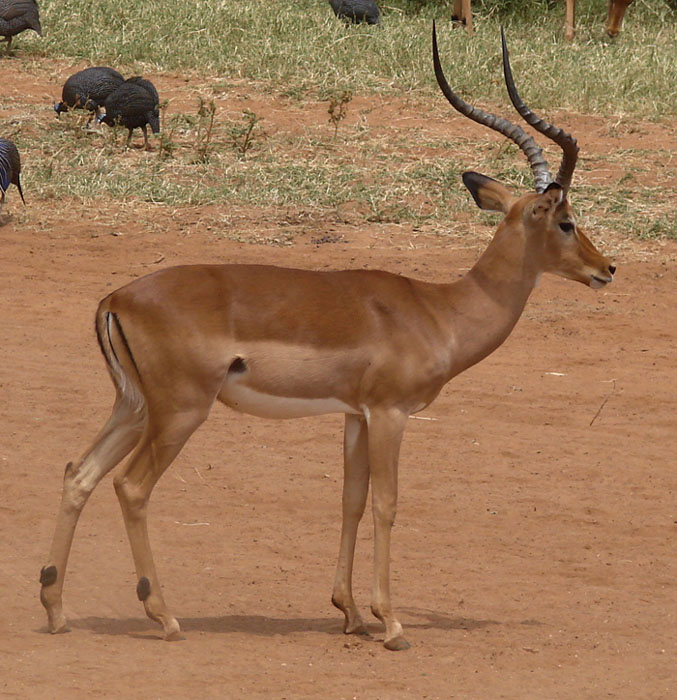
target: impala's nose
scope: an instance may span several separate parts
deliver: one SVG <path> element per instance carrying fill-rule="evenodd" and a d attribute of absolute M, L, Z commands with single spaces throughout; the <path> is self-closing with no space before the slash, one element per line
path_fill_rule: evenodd
<path fill-rule="evenodd" d="M 616 266 L 614 265 L 609 265 L 609 268 L 608 268 L 611 275 L 615 274 L 616 270 Z"/>

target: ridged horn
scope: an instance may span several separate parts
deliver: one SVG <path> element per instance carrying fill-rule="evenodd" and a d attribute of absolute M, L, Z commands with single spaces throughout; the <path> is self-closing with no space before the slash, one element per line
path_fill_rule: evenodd
<path fill-rule="evenodd" d="M 576 139 L 569 134 L 538 117 L 524 103 L 519 95 L 515 86 L 509 60 L 509 56 L 503 27 L 501 26 L 502 51 L 505 82 L 513 106 L 529 125 L 556 143 L 564 151 L 558 174 L 555 180 L 564 190 L 568 191 L 576 164 L 579 150 Z"/>
<path fill-rule="evenodd" d="M 542 151 L 533 138 L 527 134 L 522 128 L 501 117 L 483 111 L 470 105 L 457 95 L 450 87 L 443 73 L 438 52 L 435 22 L 433 21 L 432 43 L 434 68 L 437 81 L 443 94 L 452 106 L 463 115 L 480 124 L 499 132 L 515 143 L 525 155 L 531 167 L 534 176 L 536 190 L 541 193 L 553 181 Z"/>

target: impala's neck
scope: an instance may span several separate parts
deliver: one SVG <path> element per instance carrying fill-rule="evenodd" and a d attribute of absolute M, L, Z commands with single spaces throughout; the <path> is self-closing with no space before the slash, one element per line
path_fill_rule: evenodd
<path fill-rule="evenodd" d="M 453 318 L 452 323 L 452 376 L 475 364 L 495 350 L 509 335 L 519 318 L 542 270 L 538 251 L 531 250 L 521 226 L 504 221 L 498 229 L 491 243 L 465 277 L 449 286 Z"/>

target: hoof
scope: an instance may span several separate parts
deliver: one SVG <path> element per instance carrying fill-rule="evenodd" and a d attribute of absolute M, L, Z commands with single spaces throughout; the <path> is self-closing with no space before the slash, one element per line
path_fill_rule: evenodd
<path fill-rule="evenodd" d="M 164 641 L 171 642 L 181 641 L 185 640 L 185 636 L 184 636 L 179 629 L 178 631 L 172 632 L 164 636 Z"/>
<path fill-rule="evenodd" d="M 348 634 L 361 636 L 367 638 L 371 638 L 372 636 L 364 624 L 361 622 L 353 627 L 346 625 L 344 629 L 344 634 Z"/>
<path fill-rule="evenodd" d="M 172 620 L 172 622 L 168 624 L 165 630 L 164 640 L 169 642 L 180 641 L 185 639 L 181 632 L 179 624 L 176 620 Z"/>
<path fill-rule="evenodd" d="M 410 648 L 410 644 L 403 636 L 398 636 L 394 638 L 384 642 L 384 647 L 391 651 L 402 651 L 406 650 Z"/>
<path fill-rule="evenodd" d="M 57 613 L 50 613 L 48 610 L 48 631 L 52 634 L 62 634 L 70 631 L 67 625 L 66 617 L 61 612 Z"/>

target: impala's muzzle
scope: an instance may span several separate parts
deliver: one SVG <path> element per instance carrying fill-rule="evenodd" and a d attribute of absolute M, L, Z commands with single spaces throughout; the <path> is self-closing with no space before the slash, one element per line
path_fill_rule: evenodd
<path fill-rule="evenodd" d="M 607 275 L 592 275 L 589 285 L 592 288 L 601 288 L 609 284 L 613 281 L 613 276 L 616 270 L 616 266 L 610 264 L 607 269 Z"/>

